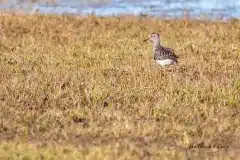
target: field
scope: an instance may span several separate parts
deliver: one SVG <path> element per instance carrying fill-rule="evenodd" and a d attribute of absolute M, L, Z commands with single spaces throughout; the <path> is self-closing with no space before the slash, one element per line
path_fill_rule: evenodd
<path fill-rule="evenodd" d="M 193 20 L 159 20 L 149 17 L 139 17 L 127 16 L 103 18 L 94 16 L 82 17 L 78 16 L 26 15 L 2 14 L 0 18 L 0 118 L 0 159 L 20 159 L 24 160 L 37 159 L 41 160 L 56 159 L 104 159 L 108 160 L 117 159 L 139 159 L 143 160 L 156 159 L 240 159 L 240 153 L 240 20 L 234 19 L 228 22 L 220 22 Z M 179 65 L 164 69 L 156 65 L 153 60 L 151 44 L 141 42 L 152 32 L 160 32 L 162 45 L 173 48 L 179 57 Z"/>

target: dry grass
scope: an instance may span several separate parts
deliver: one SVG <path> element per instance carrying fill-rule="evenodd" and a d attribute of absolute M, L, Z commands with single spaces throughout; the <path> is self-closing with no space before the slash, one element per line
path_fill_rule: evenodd
<path fill-rule="evenodd" d="M 1 26 L 0 53 L 0 126 L 0 137 L 1 141 L 0 154 L 2 159 L 60 159 L 117 159 L 179 159 L 194 158 L 205 159 L 209 158 L 224 159 L 236 158 L 240 153 L 240 63 L 240 20 L 233 20 L 227 23 L 219 22 L 176 20 L 170 21 L 128 16 L 122 17 L 97 18 L 93 16 L 85 17 L 63 16 L 30 16 L 2 15 L 0 19 Z M 152 60 L 151 45 L 142 43 L 143 39 L 152 31 L 160 32 L 163 44 L 174 49 L 180 57 L 180 64 L 169 71 L 156 66 Z M 192 145 L 197 145 L 203 148 L 191 148 Z"/>

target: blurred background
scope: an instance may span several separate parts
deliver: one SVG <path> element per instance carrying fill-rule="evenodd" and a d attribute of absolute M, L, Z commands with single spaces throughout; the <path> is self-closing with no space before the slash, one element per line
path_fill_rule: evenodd
<path fill-rule="evenodd" d="M 135 15 L 150 15 L 159 17 L 170 18 L 180 18 L 184 16 L 189 16 L 187 17 L 198 19 L 198 18 L 219 19 L 223 20 L 231 18 L 240 18 L 240 0 L 0 0 L 0 9 L 3 11 L 21 11 L 31 13 L 38 12 L 43 13 L 66 14 L 85 14 L 83 15 L 91 14 L 95 14 L 101 16 L 124 15 L 128 14 Z"/>

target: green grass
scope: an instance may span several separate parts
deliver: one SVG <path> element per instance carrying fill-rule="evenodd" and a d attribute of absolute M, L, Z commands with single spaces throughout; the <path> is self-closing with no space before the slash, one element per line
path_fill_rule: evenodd
<path fill-rule="evenodd" d="M 145 18 L 128 16 L 104 18 L 94 17 L 62 16 L 14 15 L 7 14 L 1 16 L 0 45 L 0 134 L 0 159 L 130 159 L 231 159 L 240 156 L 240 61 L 240 21 L 219 22 L 186 20 L 158 20 L 147 17 Z M 173 48 L 180 59 L 179 65 L 171 67 L 171 70 L 158 67 L 154 64 L 151 51 L 151 44 L 141 42 L 153 31 L 160 33 L 163 45 Z M 188 147 L 196 145 L 200 147 L 194 148 Z"/>

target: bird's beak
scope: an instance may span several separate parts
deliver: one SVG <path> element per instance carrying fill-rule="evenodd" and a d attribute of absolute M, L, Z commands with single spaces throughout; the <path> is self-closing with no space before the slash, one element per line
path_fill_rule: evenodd
<path fill-rule="evenodd" d="M 149 38 L 148 38 L 144 40 L 142 41 L 145 42 L 149 40 Z"/>

